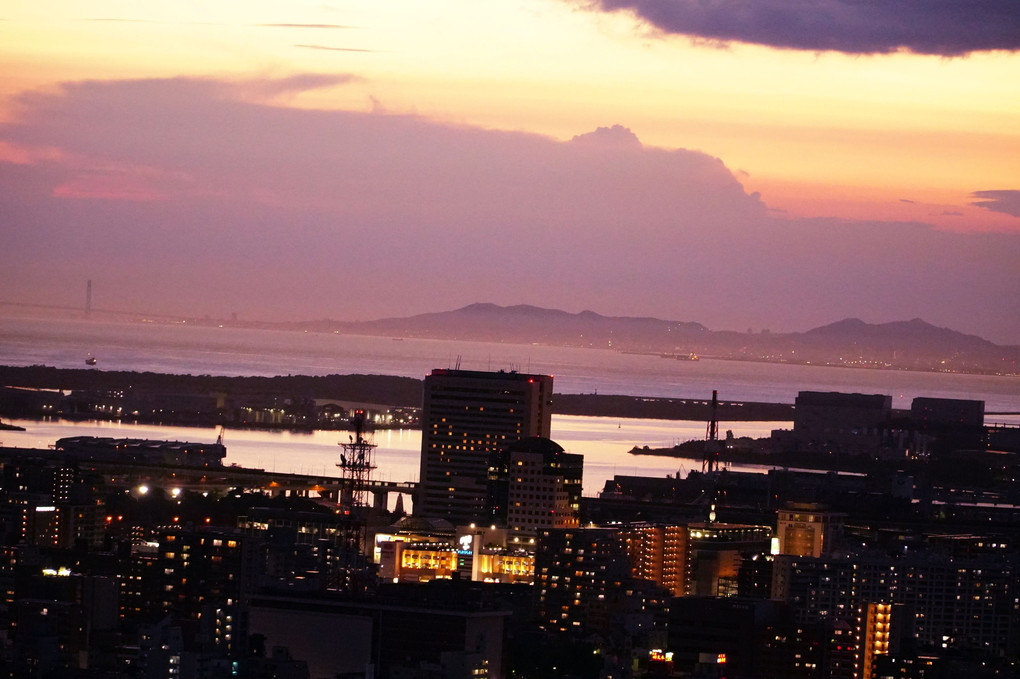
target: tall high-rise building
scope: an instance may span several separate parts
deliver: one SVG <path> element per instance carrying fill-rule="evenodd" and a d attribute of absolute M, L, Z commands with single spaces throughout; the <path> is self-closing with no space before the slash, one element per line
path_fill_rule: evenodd
<path fill-rule="evenodd" d="M 419 489 L 414 509 L 416 515 L 443 518 L 455 524 L 486 521 L 488 466 L 490 454 L 519 439 L 534 436 L 550 437 L 553 376 L 500 371 L 496 372 L 437 369 L 425 378 L 422 417 L 422 444 Z"/>
<path fill-rule="evenodd" d="M 160 531 L 154 576 L 159 584 L 160 599 L 149 602 L 150 612 L 164 615 L 171 612 L 197 626 L 197 632 L 215 648 L 232 656 L 244 655 L 248 640 L 247 629 L 247 594 L 258 579 L 259 562 L 255 558 L 260 550 L 259 539 L 233 531 L 202 527 L 184 529 L 165 529 Z"/>
<path fill-rule="evenodd" d="M 675 596 L 681 596 L 687 593 L 685 587 L 685 576 L 687 572 L 686 560 L 688 555 L 688 533 L 686 525 L 634 524 L 623 528 L 623 534 L 631 564 L 631 572 L 634 577 L 659 583 Z"/>
<path fill-rule="evenodd" d="M 630 563 L 623 537 L 619 528 L 548 529 L 540 532 L 535 560 L 535 587 L 538 595 L 536 612 L 541 628 L 550 631 L 582 631 L 586 633 L 605 633 L 614 621 L 615 596 L 622 594 L 625 583 L 630 582 Z"/>

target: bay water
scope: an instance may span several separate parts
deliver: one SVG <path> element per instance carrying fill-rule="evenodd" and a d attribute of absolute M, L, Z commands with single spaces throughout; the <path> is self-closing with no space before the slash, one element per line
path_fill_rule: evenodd
<path fill-rule="evenodd" d="M 75 319 L 9 318 L 0 318 L 0 366 L 48 365 L 63 368 L 84 368 L 87 355 L 97 358 L 95 369 L 237 376 L 376 374 L 422 378 L 434 368 L 519 371 L 553 375 L 556 393 L 591 393 L 706 400 L 715 388 L 721 400 L 792 403 L 800 390 L 891 394 L 895 408 L 908 408 L 914 396 L 984 400 L 988 422 L 1020 423 L 1020 377 L 743 362 L 705 358 L 697 362 L 668 360 L 655 355 L 632 354 L 606 349 L 363 336 L 155 323 L 121 323 Z M 584 493 L 595 494 L 615 474 L 665 476 L 700 468 L 699 460 L 630 455 L 632 446 L 664 447 L 705 436 L 705 422 L 693 422 L 553 415 L 552 437 L 569 452 L 585 454 Z M 335 475 L 338 444 L 347 434 L 333 431 L 302 432 L 235 430 L 226 431 L 227 462 L 281 472 Z M 211 429 L 55 420 L 46 422 L 16 421 L 26 432 L 1 431 L 0 440 L 5 446 L 46 447 L 63 436 L 86 435 L 214 442 L 218 431 Z M 377 445 L 375 478 L 397 481 L 417 480 L 421 433 L 414 430 L 382 430 L 373 435 Z M 721 423 L 720 429 L 740 436 L 767 437 L 772 429 L 790 427 L 788 422 Z"/>

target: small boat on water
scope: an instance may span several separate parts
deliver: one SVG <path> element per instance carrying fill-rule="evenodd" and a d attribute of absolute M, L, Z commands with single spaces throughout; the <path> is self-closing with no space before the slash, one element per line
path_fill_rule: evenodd
<path fill-rule="evenodd" d="M 86 365 L 91 366 L 93 366 L 97 364 L 97 360 L 94 356 L 89 355 L 85 360 Z"/>

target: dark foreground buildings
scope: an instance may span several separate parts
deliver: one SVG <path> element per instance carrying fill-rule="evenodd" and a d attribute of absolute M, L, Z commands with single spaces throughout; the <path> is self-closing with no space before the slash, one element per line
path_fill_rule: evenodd
<path fill-rule="evenodd" d="M 423 494 L 413 517 L 390 516 L 364 551 L 380 560 L 356 589 L 338 589 L 332 576 L 342 555 L 343 505 L 292 484 L 290 496 L 255 473 L 216 486 L 231 471 L 180 447 L 133 442 L 121 466 L 108 464 L 120 442 L 65 441 L 57 450 L 0 449 L 0 677 L 90 679 L 166 678 L 397 679 L 704 677 L 739 679 L 942 679 L 1020 676 L 1020 510 L 1015 481 L 1020 471 L 1015 450 L 987 443 L 974 403 L 919 399 L 910 413 L 888 411 L 885 398 L 808 397 L 791 440 L 806 455 L 838 456 L 862 465 L 853 473 L 780 469 L 760 474 L 721 471 L 680 477 L 613 479 L 601 497 L 580 497 L 583 461 L 548 438 L 551 377 L 438 370 L 428 380 L 422 459 Z"/>

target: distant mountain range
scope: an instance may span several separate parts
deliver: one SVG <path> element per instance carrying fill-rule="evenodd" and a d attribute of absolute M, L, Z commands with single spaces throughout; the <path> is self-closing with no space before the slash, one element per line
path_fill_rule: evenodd
<path fill-rule="evenodd" d="M 921 319 L 872 325 L 857 319 L 848 319 L 800 333 L 713 331 L 696 322 L 670 321 L 646 317 L 608 317 L 589 311 L 574 313 L 525 305 L 505 306 L 478 302 L 457 310 L 362 322 L 318 321 L 272 325 L 292 329 L 409 338 L 453 339 L 528 344 L 533 343 L 611 349 L 628 352 L 659 354 L 665 358 L 689 359 L 694 356 L 742 360 L 997 374 L 1019 374 L 1020 346 L 1000 346 L 979 337 L 928 324 Z"/>

